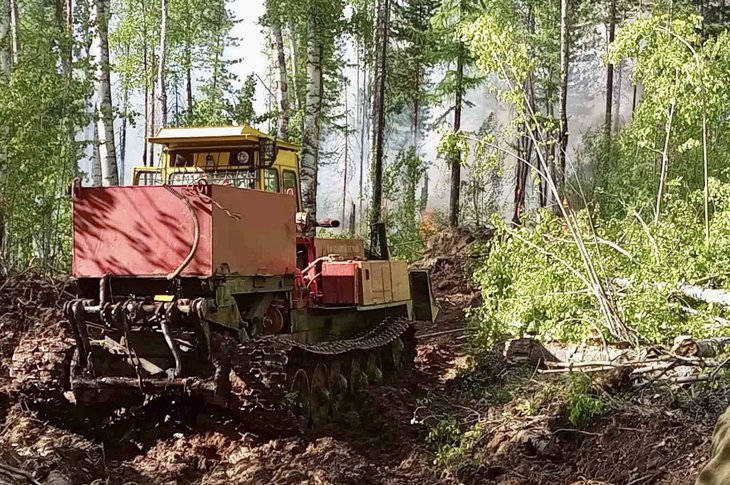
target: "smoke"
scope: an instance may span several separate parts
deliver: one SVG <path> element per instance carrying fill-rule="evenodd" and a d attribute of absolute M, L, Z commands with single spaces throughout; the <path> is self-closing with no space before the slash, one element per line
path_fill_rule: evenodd
<path fill-rule="evenodd" d="M 572 63 L 569 79 L 568 112 L 569 126 L 569 137 L 567 169 L 569 178 L 577 172 L 591 170 L 580 157 L 587 134 L 603 129 L 605 120 L 606 78 L 606 68 L 601 59 L 600 53 L 593 52 Z M 430 108 L 429 123 L 425 124 L 418 152 L 428 164 L 430 184 L 427 209 L 445 212 L 448 208 L 450 185 L 450 169 L 445 161 L 438 156 L 437 149 L 441 136 L 438 126 L 434 126 L 432 122 L 443 117 L 450 109 L 445 104 Z M 493 84 L 488 83 L 469 91 L 466 96 L 469 106 L 464 107 L 462 115 L 462 129 L 469 132 L 477 132 L 486 120 L 492 115 L 504 135 L 515 113 L 496 97 Z M 320 167 L 320 180 L 318 203 L 323 214 L 341 214 L 343 163 L 337 163 Z M 614 128 L 623 126 L 631 120 L 634 88 L 630 78 L 632 67 L 623 62 L 614 72 Z M 412 142 L 411 120 L 407 117 L 390 117 L 386 138 L 387 147 L 386 162 L 392 161 L 399 150 L 407 148 Z M 496 204 L 502 217 L 511 217 L 515 178 L 515 157 L 505 156 L 499 197 Z M 359 159 L 352 158 L 348 188 L 348 207 L 351 202 L 358 204 Z M 369 144 L 365 149 L 365 168 L 366 194 L 369 193 Z M 359 157 L 359 136 L 357 131 L 350 137 L 350 145 L 356 148 L 353 157 Z M 528 208 L 537 206 L 536 197 L 528 183 Z M 355 70 L 351 68 L 344 73 L 354 87 L 355 81 Z M 329 136 L 322 146 L 331 147 L 337 137 Z M 355 106 L 355 96 L 353 88 L 347 105 Z M 468 168 L 461 172 L 465 181 L 470 175 Z M 453 120 L 447 116 L 444 127 L 450 127 Z M 435 72 L 432 77 L 435 82 L 441 73 Z"/>

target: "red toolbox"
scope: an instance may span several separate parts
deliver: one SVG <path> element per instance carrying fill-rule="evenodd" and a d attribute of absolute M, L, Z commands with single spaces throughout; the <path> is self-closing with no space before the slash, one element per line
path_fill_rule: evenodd
<path fill-rule="evenodd" d="M 358 282 L 359 280 L 358 272 L 359 268 L 357 262 L 326 262 L 322 264 L 321 280 L 322 278 L 322 303 L 327 306 L 350 306 L 360 304 L 360 291 Z"/>

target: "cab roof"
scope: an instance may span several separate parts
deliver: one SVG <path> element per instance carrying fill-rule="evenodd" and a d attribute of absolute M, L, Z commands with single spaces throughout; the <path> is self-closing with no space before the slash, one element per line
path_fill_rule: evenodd
<path fill-rule="evenodd" d="M 248 125 L 240 126 L 202 127 L 178 128 L 163 128 L 159 130 L 156 136 L 147 138 L 150 143 L 159 144 L 171 147 L 184 147 L 205 146 L 225 144 L 235 144 L 241 142 L 257 142 L 262 138 L 272 138 L 264 133 Z M 277 138 L 277 147 L 294 150 L 298 150 L 299 146 Z"/>

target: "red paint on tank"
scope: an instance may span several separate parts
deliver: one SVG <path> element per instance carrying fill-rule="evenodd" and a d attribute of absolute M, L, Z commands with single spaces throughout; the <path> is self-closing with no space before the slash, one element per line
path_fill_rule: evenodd
<path fill-rule="evenodd" d="M 176 270 L 188 255 L 195 240 L 194 218 L 198 220 L 199 229 L 197 249 L 192 259 L 182 272 L 182 276 L 206 277 L 224 274 L 234 274 L 247 276 L 293 274 L 295 267 L 296 230 L 295 225 L 296 201 L 290 196 L 218 185 L 204 186 L 146 186 L 75 188 L 73 198 L 73 222 L 74 240 L 73 273 L 75 277 L 100 277 L 106 274 L 121 276 L 166 276 Z"/>
<path fill-rule="evenodd" d="M 356 262 L 326 262 L 322 264 L 322 304 L 330 306 L 348 306 L 360 304 L 359 289 L 358 266 Z"/>

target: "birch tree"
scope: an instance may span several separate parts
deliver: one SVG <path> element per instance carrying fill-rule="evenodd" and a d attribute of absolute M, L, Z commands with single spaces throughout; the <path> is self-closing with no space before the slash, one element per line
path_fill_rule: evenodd
<path fill-rule="evenodd" d="M 99 149 L 101 165 L 102 184 L 106 186 L 119 184 L 118 168 L 117 164 L 113 122 L 114 118 L 110 77 L 109 46 L 108 41 L 109 4 L 108 0 L 94 0 L 92 7 L 92 22 L 95 29 L 95 34 L 92 46 L 96 71 L 95 82 L 95 87 L 97 122 L 99 137 Z"/>
<path fill-rule="evenodd" d="M 0 90 L 6 90 L 9 84 L 11 73 L 11 63 L 12 56 L 10 39 L 11 9 L 10 0 L 0 0 Z M 7 126 L 0 125 L 0 254 L 3 254 L 2 248 L 3 248 L 5 228 L 5 204 L 4 200 L 5 188 L 5 172 L 7 168 L 8 161 L 7 156 L 7 140 L 9 132 Z"/>
<path fill-rule="evenodd" d="M 167 98 L 166 75 L 167 39 L 168 0 L 161 0 L 160 40 L 158 60 L 157 87 L 159 104 L 160 122 L 161 127 L 167 126 L 168 108 Z"/>
<path fill-rule="evenodd" d="M 568 126 L 567 107 L 569 64 L 569 16 L 568 0 L 561 0 L 560 57 L 560 89 L 559 93 L 560 115 L 560 125 L 558 157 L 558 174 L 556 182 L 558 191 L 562 196 L 564 193 L 566 178 L 566 163 L 568 143 Z M 562 203 L 562 201 L 557 201 L 557 203 Z"/>
<path fill-rule="evenodd" d="M 315 221 L 317 214 L 317 185 L 321 122 L 322 118 L 322 56 L 321 39 L 315 12 L 310 10 L 308 14 L 307 33 L 307 87 L 306 91 L 300 173 L 303 208 Z"/>
<path fill-rule="evenodd" d="M 290 110 L 289 89 L 285 47 L 281 24 L 280 12 L 275 0 L 267 0 L 267 20 L 271 33 L 274 46 L 277 75 L 277 136 L 281 139 L 287 140 L 289 136 L 289 127 L 291 114 Z"/>

